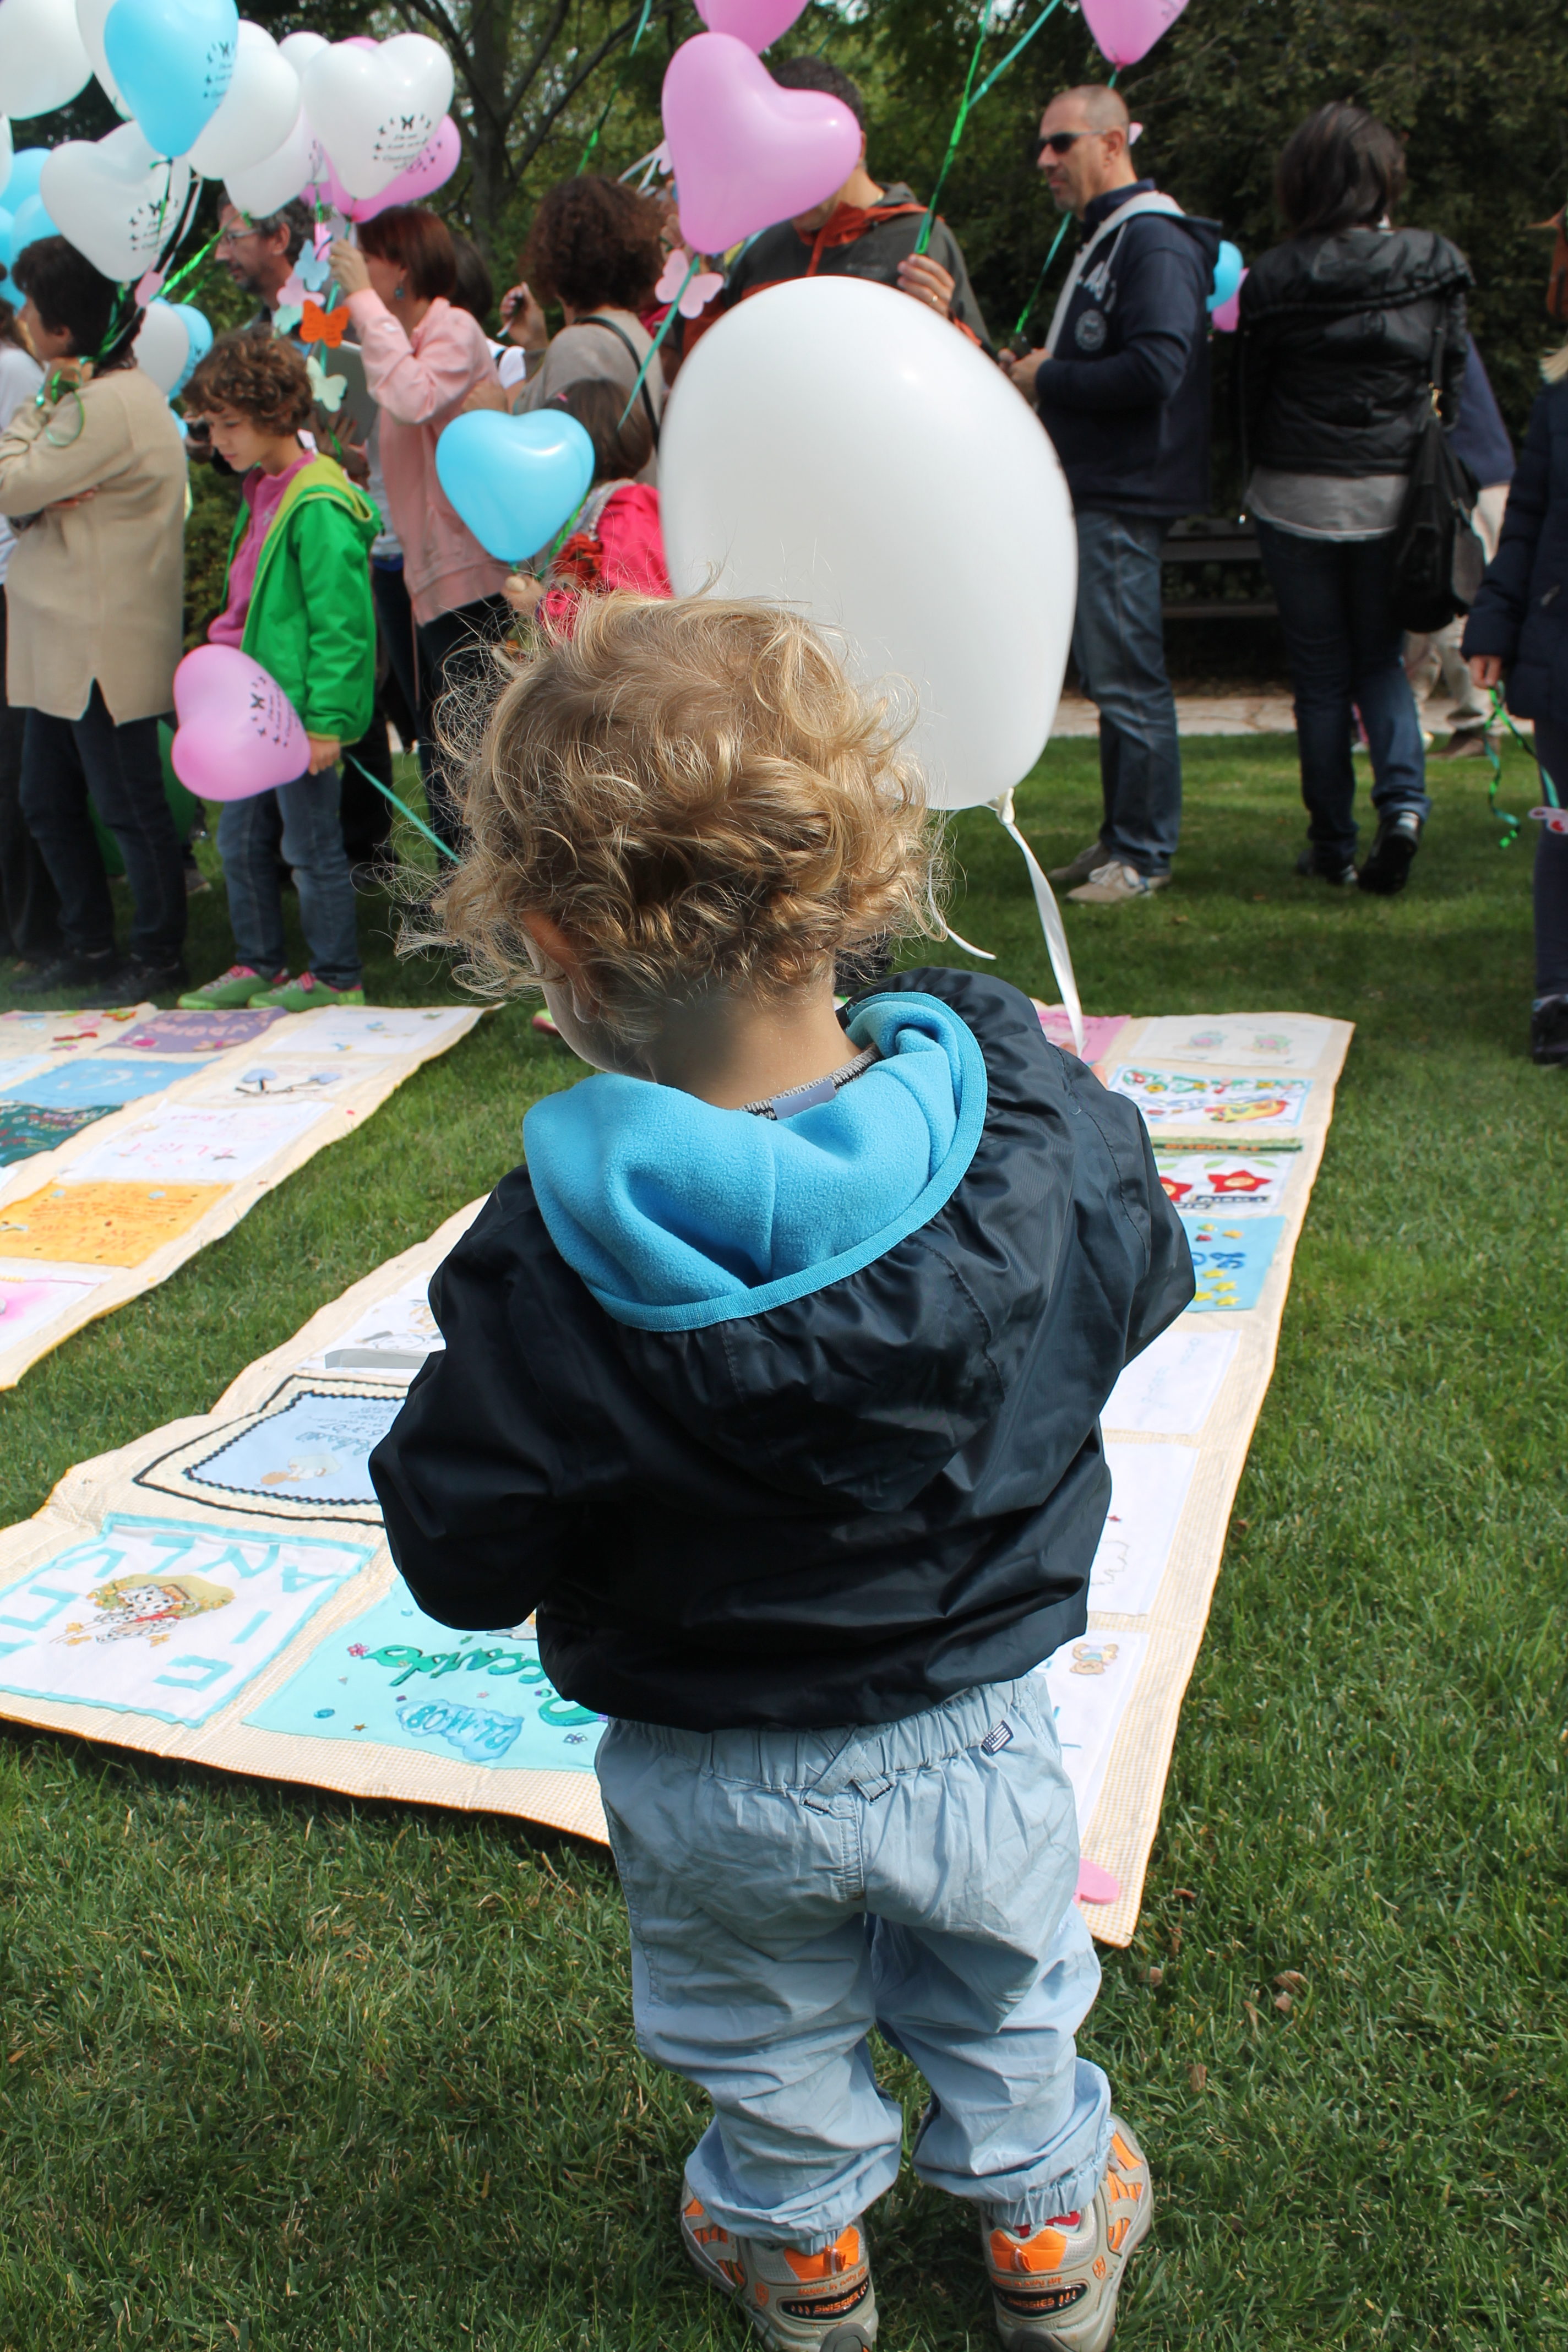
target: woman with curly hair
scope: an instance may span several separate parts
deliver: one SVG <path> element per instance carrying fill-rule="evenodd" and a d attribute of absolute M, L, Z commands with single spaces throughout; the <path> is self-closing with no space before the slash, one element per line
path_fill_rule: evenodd
<path fill-rule="evenodd" d="M 225 607 L 207 630 L 209 642 L 242 649 L 275 678 L 297 709 L 310 743 L 308 769 L 294 782 L 224 805 L 218 830 L 237 960 L 222 976 L 180 999 L 188 1007 L 221 1011 L 257 1003 L 294 1013 L 329 1002 L 363 1003 L 354 897 L 340 821 L 340 755 L 369 728 L 374 692 L 375 625 L 367 562 L 377 520 L 373 506 L 333 459 L 304 446 L 299 436 L 313 416 L 313 394 L 303 357 L 291 344 L 261 331 L 223 336 L 197 368 L 184 396 L 188 409 L 206 419 L 214 448 L 244 478 L 225 583 Z M 279 867 L 279 820 L 283 860 L 295 880 L 310 965 L 293 980 L 287 968 Z"/>
<path fill-rule="evenodd" d="M 510 396 L 514 414 L 539 408 L 584 379 L 607 382 L 627 402 L 653 341 L 637 313 L 647 307 L 665 259 L 659 207 L 618 182 L 591 173 L 563 183 L 547 192 L 536 212 L 521 267 L 525 279 L 503 303 L 508 334 L 528 355 L 528 379 Z M 644 376 L 639 394 L 653 446 L 638 478 L 650 483 L 657 479 L 657 445 L 665 394 L 663 373 L 656 364 Z M 542 305 L 558 301 L 567 323 L 552 339 L 548 335 Z"/>

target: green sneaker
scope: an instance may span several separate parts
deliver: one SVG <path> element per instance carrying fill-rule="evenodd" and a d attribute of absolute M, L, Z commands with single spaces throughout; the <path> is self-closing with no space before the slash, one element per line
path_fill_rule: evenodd
<path fill-rule="evenodd" d="M 180 1008 L 216 1012 L 241 1009 L 258 1000 L 266 991 L 288 981 L 286 970 L 270 980 L 252 968 L 237 964 L 203 986 L 178 997 Z"/>
<path fill-rule="evenodd" d="M 304 1013 L 329 1005 L 363 1007 L 365 1001 L 363 985 L 337 990 L 307 971 L 292 981 L 284 975 L 278 984 L 268 987 L 248 1000 L 254 1006 L 278 1009 L 291 1013 Z"/>
<path fill-rule="evenodd" d="M 689 2193 L 679 2219 L 683 2246 L 698 2271 L 711 2284 L 733 2298 L 771 2352 L 872 2352 L 878 2331 L 878 2315 L 862 2229 L 852 2223 L 826 2251 L 811 2256 L 734 2236 L 712 2221 L 699 2200 Z"/>

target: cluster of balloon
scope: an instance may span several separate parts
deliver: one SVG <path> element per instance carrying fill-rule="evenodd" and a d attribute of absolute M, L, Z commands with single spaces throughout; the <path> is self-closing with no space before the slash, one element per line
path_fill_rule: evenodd
<path fill-rule="evenodd" d="M 174 673 L 174 698 L 177 724 L 170 753 L 176 776 L 197 797 L 221 802 L 243 800 L 300 778 L 309 767 L 310 746 L 305 729 L 287 693 L 263 667 L 236 647 L 206 644 L 185 655 Z"/>
<path fill-rule="evenodd" d="M 9 123 L 7 120 L 0 162 L 7 169 L 0 187 L 0 265 L 8 270 L 15 255 L 27 244 L 58 232 L 38 192 L 40 173 L 49 151 L 39 147 L 13 152 Z"/>
<path fill-rule="evenodd" d="M 840 636 L 852 671 L 866 686 L 915 699 L 908 746 L 936 808 L 992 805 L 1024 851 L 1063 1002 L 1082 1037 L 1070 953 L 1050 888 L 1013 821 L 1012 793 L 1044 751 L 1060 692 L 1074 616 L 1078 553 L 1070 498 L 1052 446 L 1034 413 L 977 347 L 927 307 L 874 281 L 813 277 L 774 288 L 728 312 L 687 357 L 660 435 L 660 487 L 667 558 L 677 593 L 703 589 L 793 604 Z"/>

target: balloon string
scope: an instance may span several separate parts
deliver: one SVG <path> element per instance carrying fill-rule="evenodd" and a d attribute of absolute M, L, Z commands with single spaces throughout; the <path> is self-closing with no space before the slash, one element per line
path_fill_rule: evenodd
<path fill-rule="evenodd" d="M 1061 0 L 1049 0 L 1040 15 L 975 90 L 970 104 L 972 110 L 1034 38 L 1058 6 L 1061 5 Z"/>
<path fill-rule="evenodd" d="M 913 251 L 916 256 L 923 256 L 928 250 L 935 217 L 936 205 L 959 146 L 972 102 L 972 93 L 983 47 L 989 30 L 992 0 L 986 0 L 966 77 L 963 94 L 946 152 L 929 202 Z"/>
<path fill-rule="evenodd" d="M 1013 793 L 1010 789 L 993 803 L 1001 823 L 1025 857 L 1049 957 L 1062 1004 L 1066 1008 L 1078 1055 L 1084 1056 L 1085 1034 L 1080 1000 L 1065 927 L 1052 888 L 1031 847 L 1016 821 Z"/>
<path fill-rule="evenodd" d="M 454 851 L 387 786 L 383 783 L 350 752 L 342 754 L 347 765 L 353 768 L 445 856 L 456 865 L 461 862 L 458 853 Z"/>
<path fill-rule="evenodd" d="M 580 176 L 585 172 L 591 155 L 597 145 L 605 121 L 625 80 L 626 72 L 647 29 L 650 18 L 652 0 L 643 0 L 640 16 L 627 55 L 621 66 L 605 103 L 584 149 L 574 176 Z"/>
<path fill-rule="evenodd" d="M 694 255 L 679 289 L 670 303 L 640 367 L 617 425 L 617 432 L 625 425 L 642 390 L 649 369 L 679 312 L 679 304 L 699 268 L 700 257 Z"/>
<path fill-rule="evenodd" d="M 1498 805 L 1497 793 L 1501 781 L 1501 761 L 1489 732 L 1483 731 L 1483 743 L 1491 771 L 1488 795 L 1492 813 L 1505 829 L 1498 845 L 1503 848 L 1510 847 L 1521 831 L 1521 819 Z M 1507 708 L 1501 689 L 1492 689 L 1492 720 L 1500 717 L 1520 746 L 1535 761 L 1548 807 L 1554 810 L 1563 806 L 1552 780 L 1541 761 L 1538 748 L 1522 736 Z"/>

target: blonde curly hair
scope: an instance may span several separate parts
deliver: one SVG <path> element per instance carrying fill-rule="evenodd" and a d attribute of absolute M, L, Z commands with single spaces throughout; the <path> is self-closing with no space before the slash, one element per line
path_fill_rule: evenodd
<path fill-rule="evenodd" d="M 569 936 L 605 1024 L 630 1043 L 657 1034 L 667 1005 L 716 988 L 771 995 L 811 981 L 841 953 L 908 936 L 939 933 L 937 833 L 886 707 L 858 693 L 825 636 L 796 614 L 760 603 L 701 597 L 674 601 L 618 593 L 581 598 L 570 636 L 545 637 L 501 690 L 465 768 L 460 802 L 468 839 L 461 864 L 430 903 L 439 940 L 466 952 L 462 976 L 479 992 L 502 996 L 538 983 L 522 918 L 545 914 Z"/>

